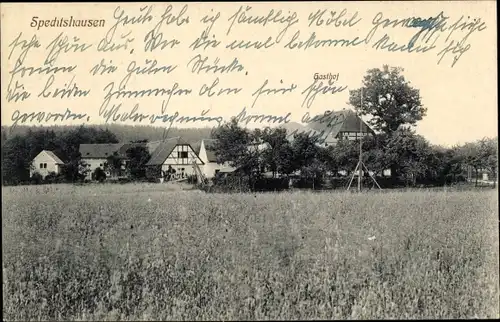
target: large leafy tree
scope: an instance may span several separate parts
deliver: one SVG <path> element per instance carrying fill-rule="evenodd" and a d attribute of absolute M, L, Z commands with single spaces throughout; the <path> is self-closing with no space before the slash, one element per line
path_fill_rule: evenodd
<path fill-rule="evenodd" d="M 146 164 L 149 160 L 151 156 L 148 150 L 145 146 L 139 145 L 129 148 L 126 152 L 127 156 L 129 160 L 129 167 L 130 174 L 132 178 L 146 178 Z"/>
<path fill-rule="evenodd" d="M 2 147 L 2 160 L 1 164 L 2 168 L 2 184 L 18 184 L 29 180 L 29 172 L 31 160 L 29 154 L 27 139 L 25 136 L 17 135 L 6 141 Z"/>
<path fill-rule="evenodd" d="M 426 115 L 426 108 L 422 105 L 420 97 L 419 90 L 411 86 L 409 81 L 402 75 L 403 69 L 398 67 L 392 68 L 384 64 L 382 69 L 376 68 L 368 70 L 367 74 L 364 78 L 362 88 L 351 90 L 350 93 L 349 103 L 356 108 L 361 115 L 368 115 L 372 117 L 369 123 L 376 131 L 390 134 L 396 131 L 402 126 L 409 126 L 414 125 Z M 361 100 L 361 92 L 363 92 L 363 100 Z"/>
<path fill-rule="evenodd" d="M 475 142 L 470 142 L 463 145 L 457 149 L 457 159 L 464 164 L 472 168 L 475 173 L 475 185 L 478 185 L 479 170 L 484 169 L 489 170 L 496 186 L 496 181 L 498 162 L 498 138 L 491 139 L 487 138 L 484 138 Z"/>
<path fill-rule="evenodd" d="M 113 154 L 107 157 L 105 164 L 105 170 L 109 171 L 110 172 L 112 176 L 119 176 L 121 175 L 122 165 L 122 157 L 116 152 L 113 153 Z"/>
<path fill-rule="evenodd" d="M 273 128 L 267 127 L 262 131 L 256 130 L 255 134 L 259 136 L 261 141 L 268 144 L 269 148 L 263 151 L 262 158 L 266 168 L 273 172 L 274 178 L 278 173 L 286 175 L 291 173 L 294 171 L 293 166 L 293 152 L 290 143 L 287 138 L 286 130 L 281 128 Z"/>
<path fill-rule="evenodd" d="M 492 139 L 486 138 L 479 141 L 480 151 L 482 164 L 484 168 L 490 171 L 494 183 L 494 187 L 496 186 L 496 182 L 498 165 L 498 137 Z"/>
<path fill-rule="evenodd" d="M 259 151 L 253 149 L 249 149 L 250 144 L 254 142 L 257 136 L 255 135 L 245 128 L 240 126 L 234 117 L 230 121 L 215 129 L 212 133 L 212 138 L 215 139 L 214 146 L 215 153 L 218 163 L 223 163 L 227 162 L 232 167 L 238 168 L 249 177 L 259 169 Z"/>
<path fill-rule="evenodd" d="M 417 179 L 421 179 L 426 177 L 432 169 L 430 167 L 433 156 L 432 154 L 432 150 L 428 142 L 421 136 L 416 134 L 410 129 L 403 128 L 396 131 L 390 136 L 387 137 L 385 145 L 384 154 L 388 164 L 394 165 L 390 170 L 395 169 L 401 177 L 405 180 L 407 184 L 412 185 L 416 183 Z"/>

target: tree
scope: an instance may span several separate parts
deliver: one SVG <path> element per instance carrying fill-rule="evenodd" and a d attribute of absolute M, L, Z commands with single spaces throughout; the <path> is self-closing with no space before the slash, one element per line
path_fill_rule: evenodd
<path fill-rule="evenodd" d="M 272 128 L 266 127 L 262 132 L 255 130 L 255 136 L 260 136 L 262 142 L 268 143 L 269 148 L 263 151 L 262 157 L 266 168 L 273 172 L 273 177 L 276 177 L 276 174 L 290 174 L 293 170 L 293 154 L 290 143 L 287 139 L 287 134 L 285 129 L 279 128 Z"/>
<path fill-rule="evenodd" d="M 479 171 L 482 167 L 484 163 L 483 162 L 482 157 L 480 151 L 480 145 L 476 142 L 470 142 L 466 143 L 457 150 L 457 159 L 462 163 L 470 167 L 474 170 L 475 176 L 475 186 L 478 186 L 478 181 Z"/>
<path fill-rule="evenodd" d="M 432 154 L 432 150 L 428 142 L 421 136 L 414 133 L 411 129 L 401 128 L 396 131 L 390 136 L 387 137 L 387 141 L 385 144 L 384 154 L 387 159 L 386 163 L 392 165 L 391 172 L 394 168 L 401 177 L 410 185 L 415 185 L 418 179 L 422 179 L 426 177 L 432 169 L 430 167 L 433 156 Z"/>
<path fill-rule="evenodd" d="M 239 126 L 236 118 L 232 118 L 231 121 L 224 124 L 216 129 L 212 133 L 212 138 L 216 140 L 214 144 L 214 149 L 217 160 L 218 163 L 222 164 L 226 162 L 232 167 L 238 168 L 246 175 L 250 177 L 257 171 L 259 170 L 259 151 L 254 150 L 249 148 L 256 138 L 255 133 L 252 133 L 246 129 Z"/>
<path fill-rule="evenodd" d="M 376 175 L 382 175 L 384 170 L 390 167 L 387 156 L 386 157 L 385 145 L 387 141 L 387 135 L 383 133 L 380 134 L 363 138 L 362 146 L 363 150 L 363 161 L 368 169 Z"/>
<path fill-rule="evenodd" d="M 126 152 L 127 157 L 129 160 L 129 169 L 131 177 L 135 179 L 142 178 L 146 178 L 146 164 L 149 160 L 151 156 L 148 150 L 145 146 L 140 145 L 129 148 Z"/>
<path fill-rule="evenodd" d="M 359 142 L 347 140 L 339 140 L 333 148 L 333 155 L 334 163 L 338 171 L 343 171 L 349 174 L 354 170 L 359 160 Z"/>
<path fill-rule="evenodd" d="M 481 166 L 490 172 L 494 182 L 493 187 L 496 187 L 496 182 L 498 162 L 498 138 L 492 139 L 484 138 L 478 141 L 479 149 L 479 157 Z"/>
<path fill-rule="evenodd" d="M 5 184 L 14 185 L 29 181 L 31 162 L 27 140 L 25 136 L 16 135 L 13 137 L 8 139 L 4 144 L 2 148 L 2 160 L 1 164 L 2 168 L 2 183 Z"/>
<path fill-rule="evenodd" d="M 107 157 L 104 167 L 106 171 L 109 171 L 112 176 L 119 176 L 121 175 L 122 165 L 122 158 L 117 154 L 119 153 L 115 152 L 113 154 Z"/>
<path fill-rule="evenodd" d="M 412 87 L 402 74 L 403 69 L 398 67 L 394 68 L 384 65 L 382 70 L 377 68 L 368 70 L 367 74 L 364 78 L 362 88 L 350 91 L 349 103 L 356 108 L 361 115 L 369 115 L 373 117 L 368 123 L 377 131 L 390 134 L 398 130 L 401 126 L 414 125 L 426 115 L 427 109 L 422 106 L 420 97 L 419 90 Z M 363 91 L 363 101 L 361 104 L 361 91 Z"/>

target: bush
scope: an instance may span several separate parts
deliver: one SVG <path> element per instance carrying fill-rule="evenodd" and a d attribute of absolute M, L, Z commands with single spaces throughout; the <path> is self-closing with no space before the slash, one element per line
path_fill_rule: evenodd
<path fill-rule="evenodd" d="M 45 177 L 44 182 L 48 184 L 62 183 L 65 182 L 65 176 L 62 174 L 58 174 L 54 172 L 51 172 Z"/>
<path fill-rule="evenodd" d="M 324 187 L 325 181 L 324 179 L 320 177 L 312 178 L 300 177 L 298 180 L 294 181 L 293 185 L 295 188 L 306 189 L 312 189 L 316 190 L 321 189 Z"/>
<path fill-rule="evenodd" d="M 41 184 L 43 181 L 43 177 L 40 173 L 36 172 L 31 176 L 30 183 L 36 185 Z"/>
<path fill-rule="evenodd" d="M 289 182 L 287 178 L 258 178 L 254 180 L 253 181 L 251 185 L 251 190 L 254 191 L 281 191 L 285 190 L 289 188 Z"/>
<path fill-rule="evenodd" d="M 99 182 L 103 182 L 107 177 L 105 171 L 99 167 L 95 169 L 93 173 L 93 179 L 99 181 Z"/>

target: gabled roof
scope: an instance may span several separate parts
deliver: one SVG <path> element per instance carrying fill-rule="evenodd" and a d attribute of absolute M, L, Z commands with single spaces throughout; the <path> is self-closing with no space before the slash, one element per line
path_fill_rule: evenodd
<path fill-rule="evenodd" d="M 112 155 L 116 152 L 118 153 L 122 147 L 123 147 L 124 143 L 120 143 L 116 144 L 80 144 L 79 152 L 80 152 L 82 158 L 98 158 L 103 159 L 107 158 Z"/>
<path fill-rule="evenodd" d="M 162 165 L 177 145 L 190 145 L 184 140 L 180 137 L 177 137 L 165 140 L 158 143 L 156 149 L 151 153 L 151 157 L 148 163 L 146 164 L 147 166 Z"/>
<path fill-rule="evenodd" d="M 58 164 L 64 164 L 64 162 L 56 155 L 55 154 L 53 151 L 48 150 L 44 150 L 40 153 L 44 152 L 49 155 L 53 160 L 54 158 L 55 163 Z"/>
<path fill-rule="evenodd" d="M 146 143 L 119 143 L 115 144 L 80 144 L 79 152 L 81 153 L 81 158 L 96 158 L 103 159 L 107 158 L 115 153 L 120 157 L 125 158 L 127 157 L 126 153 L 128 149 L 129 149 L 135 146 L 144 146 Z"/>
<path fill-rule="evenodd" d="M 216 141 L 215 139 L 201 139 L 203 140 L 197 142 L 193 145 L 193 149 L 196 153 L 199 156 L 201 149 L 201 143 L 203 142 L 205 149 L 208 162 L 217 162 L 217 158 L 215 154 L 214 145 Z"/>
<path fill-rule="evenodd" d="M 351 110 L 343 110 L 341 111 L 337 111 L 330 114 L 323 118 L 324 121 L 321 120 L 321 117 L 326 114 L 321 114 L 317 116 L 317 121 L 311 122 L 306 125 L 306 128 L 309 129 L 320 132 L 324 130 L 325 132 L 329 132 L 329 136 L 333 137 L 337 137 L 338 134 L 342 132 L 360 132 L 360 124 L 362 133 L 375 133 L 356 113 Z M 327 128 L 328 124 L 331 120 L 331 132 Z M 337 118 L 332 120 L 335 116 Z"/>

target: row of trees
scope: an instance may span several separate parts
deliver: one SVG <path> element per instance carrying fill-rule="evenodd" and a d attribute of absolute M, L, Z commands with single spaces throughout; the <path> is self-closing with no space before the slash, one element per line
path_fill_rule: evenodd
<path fill-rule="evenodd" d="M 289 138 L 285 130 L 280 128 L 270 128 L 249 130 L 240 126 L 233 120 L 217 130 L 213 135 L 217 140 L 214 146 L 219 163 L 227 162 L 249 178 L 257 178 L 262 176 L 263 172 L 271 172 L 273 177 L 282 177 L 297 173 L 306 178 L 321 178 L 326 175 L 335 176 L 350 176 L 354 170 L 359 159 L 359 141 L 340 140 L 336 145 L 325 147 L 319 145 L 317 138 L 303 133 L 295 134 L 293 138 Z M 447 148 L 433 145 L 410 129 L 400 128 L 390 134 L 382 133 L 363 139 L 363 162 L 377 176 L 383 176 L 384 170 L 391 169 L 391 178 L 394 183 L 402 182 L 411 187 L 418 184 L 431 185 L 442 185 L 465 180 L 468 166 L 472 167 L 478 176 L 478 171 L 485 168 L 496 177 L 497 165 L 497 139 L 485 139 L 452 148 Z M 267 143 L 267 148 L 261 150 L 247 148 L 256 142 Z"/>

